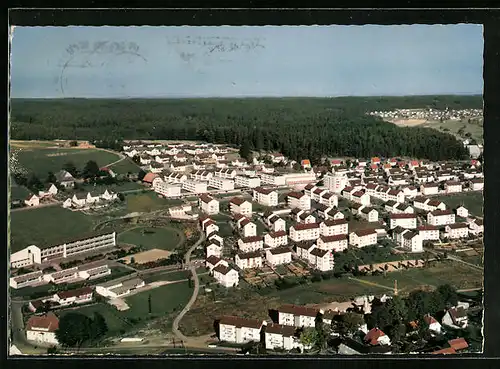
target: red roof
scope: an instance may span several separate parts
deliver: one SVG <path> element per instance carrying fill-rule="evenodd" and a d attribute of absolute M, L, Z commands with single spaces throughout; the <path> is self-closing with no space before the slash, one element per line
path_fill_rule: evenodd
<path fill-rule="evenodd" d="M 39 329 L 45 329 L 51 332 L 55 332 L 59 327 L 59 320 L 55 314 L 50 312 L 45 315 L 41 316 L 32 316 L 28 321 L 26 325 L 26 330 Z"/>
<path fill-rule="evenodd" d="M 272 238 L 282 237 L 287 236 L 287 233 L 285 231 L 281 230 L 281 231 L 274 232 L 270 232 L 268 235 Z"/>
<path fill-rule="evenodd" d="M 449 210 L 435 210 L 430 213 L 431 214 L 434 216 L 435 216 L 452 215 L 453 213 L 452 211 L 448 209 Z"/>
<path fill-rule="evenodd" d="M 358 230 L 354 232 L 358 237 L 361 237 L 370 235 L 375 234 L 377 233 L 375 229 L 364 229 L 362 230 Z"/>
<path fill-rule="evenodd" d="M 85 287 L 79 289 L 63 291 L 57 293 L 57 296 L 62 299 L 66 299 L 72 297 L 78 297 L 87 295 L 92 293 L 94 288 L 90 287 Z"/>
<path fill-rule="evenodd" d="M 305 159 L 301 161 L 301 165 L 309 165 L 311 164 L 310 161 L 311 160 Z"/>
<path fill-rule="evenodd" d="M 458 339 L 449 340 L 448 343 L 452 349 L 456 350 L 456 351 L 468 348 L 469 346 L 465 339 L 463 338 L 456 338 Z"/>
<path fill-rule="evenodd" d="M 303 193 L 297 192 L 290 192 L 288 195 L 288 197 L 292 197 L 298 199 L 302 198 L 304 195 Z"/>
<path fill-rule="evenodd" d="M 323 224 L 328 227 L 339 225 L 349 224 L 348 223 L 345 219 L 329 219 L 324 221 L 323 220 Z"/>
<path fill-rule="evenodd" d="M 347 235 L 339 234 L 341 235 L 323 236 L 325 235 L 320 236 L 320 238 L 323 242 L 327 243 L 331 242 L 335 242 L 345 240 L 347 240 Z"/>
<path fill-rule="evenodd" d="M 380 162 L 380 158 L 378 157 L 372 157 L 371 160 L 372 163 L 376 163 Z"/>
<path fill-rule="evenodd" d="M 378 339 L 383 336 L 385 336 L 385 333 L 379 329 L 377 328 L 373 328 L 365 335 L 364 340 L 372 345 L 377 345 L 378 343 Z"/>
<path fill-rule="evenodd" d="M 239 206 L 245 202 L 246 200 L 240 197 L 235 197 L 230 200 L 230 203 L 232 203 Z"/>
<path fill-rule="evenodd" d="M 262 241 L 262 237 L 260 236 L 249 236 L 251 237 L 247 237 L 241 238 L 242 242 L 245 243 L 255 242 Z"/>
<path fill-rule="evenodd" d="M 152 183 L 155 178 L 159 178 L 159 176 L 157 174 L 153 173 L 150 172 L 145 175 L 142 181 L 148 183 Z"/>
<path fill-rule="evenodd" d="M 303 224 L 298 224 L 291 226 L 297 231 L 310 229 L 319 228 L 319 224 L 317 223 L 305 223 Z"/>
<path fill-rule="evenodd" d="M 391 213 L 390 215 L 390 219 L 410 219 L 415 218 L 415 220 L 417 216 L 415 214 L 409 213 Z"/>
<path fill-rule="evenodd" d="M 447 348 L 432 352 L 431 354 L 456 354 L 456 350 L 451 347 L 449 348 Z"/>
<path fill-rule="evenodd" d="M 421 225 L 423 226 L 419 226 L 418 229 L 420 231 L 427 231 L 438 230 L 439 228 L 435 226 L 429 225 Z"/>

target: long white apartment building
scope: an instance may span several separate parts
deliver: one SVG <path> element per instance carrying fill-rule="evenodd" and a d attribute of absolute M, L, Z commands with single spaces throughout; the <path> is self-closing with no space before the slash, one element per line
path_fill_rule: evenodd
<path fill-rule="evenodd" d="M 229 191 L 230 190 L 234 190 L 235 184 L 235 182 L 231 179 L 219 177 L 216 176 L 209 179 L 208 184 L 211 187 L 221 190 Z"/>
<path fill-rule="evenodd" d="M 162 180 L 158 181 L 154 181 L 153 184 L 153 188 L 155 192 L 165 197 L 169 198 L 180 197 L 181 193 L 182 186 L 179 184 L 175 184 L 166 182 Z"/>
<path fill-rule="evenodd" d="M 51 246 L 41 246 L 31 245 L 19 251 L 12 253 L 10 257 L 11 268 L 19 268 L 41 263 L 56 258 L 64 258 L 75 255 L 100 249 L 116 246 L 116 232 L 104 231 L 106 232 L 97 232 Z"/>
<path fill-rule="evenodd" d="M 311 172 L 292 173 L 288 173 L 284 175 L 285 179 L 285 182 L 287 186 L 295 186 L 306 185 L 317 180 L 316 176 L 314 172 L 310 171 Z"/>
<path fill-rule="evenodd" d="M 191 180 L 187 180 L 182 183 L 182 189 L 189 192 L 194 193 L 206 193 L 207 191 L 207 183 L 205 182 L 195 181 Z"/>
<path fill-rule="evenodd" d="M 235 178 L 235 184 L 237 187 L 254 188 L 259 187 L 261 184 L 261 180 L 260 178 L 256 176 L 244 175 L 237 175 Z"/>
<path fill-rule="evenodd" d="M 276 186 L 284 186 L 287 184 L 285 175 L 274 173 L 263 173 L 260 175 L 261 181 L 264 184 Z"/>

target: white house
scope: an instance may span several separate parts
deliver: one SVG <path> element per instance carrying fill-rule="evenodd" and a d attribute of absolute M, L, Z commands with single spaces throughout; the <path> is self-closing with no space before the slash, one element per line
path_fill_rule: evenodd
<path fill-rule="evenodd" d="M 361 230 L 355 231 L 349 234 L 349 243 L 354 246 L 359 247 L 359 248 L 377 244 L 377 233 L 375 229 L 365 229 Z"/>
<path fill-rule="evenodd" d="M 464 238 L 468 237 L 469 233 L 469 229 L 467 224 L 465 223 L 456 223 L 452 224 L 447 224 L 445 228 L 445 234 L 447 238 L 454 239 Z"/>
<path fill-rule="evenodd" d="M 245 237 L 238 240 L 238 246 L 241 251 L 246 252 L 256 251 L 262 249 L 263 247 L 263 237 L 259 236 L 253 236 L 251 237 Z"/>
<path fill-rule="evenodd" d="M 237 187 L 252 188 L 259 187 L 261 184 L 261 180 L 259 177 L 247 175 L 237 175 L 235 178 L 235 184 Z"/>
<path fill-rule="evenodd" d="M 219 319 L 218 326 L 218 337 L 221 342 L 228 342 L 240 344 L 250 342 L 259 342 L 263 322 L 258 320 L 241 318 L 232 316 L 224 316 Z"/>
<path fill-rule="evenodd" d="M 218 214 L 219 212 L 219 201 L 206 194 L 202 194 L 199 198 L 199 203 L 202 211 L 207 214 L 211 215 Z"/>
<path fill-rule="evenodd" d="M 284 326 L 277 324 L 270 324 L 265 326 L 265 341 L 266 349 L 271 350 L 279 349 L 283 349 L 288 351 L 297 348 L 303 349 L 303 346 L 295 336 L 295 328 L 290 326 Z"/>
<path fill-rule="evenodd" d="M 207 269 L 211 272 L 214 268 L 220 264 L 227 266 L 228 266 L 228 263 L 224 260 L 223 260 L 219 257 L 215 255 L 208 255 L 205 261 L 205 265 Z"/>
<path fill-rule="evenodd" d="M 305 223 L 303 224 L 296 224 L 290 227 L 289 233 L 290 239 L 296 242 L 311 240 L 316 240 L 320 235 L 320 225 L 317 223 Z"/>
<path fill-rule="evenodd" d="M 56 337 L 56 332 L 59 327 L 59 320 L 55 314 L 51 312 L 41 316 L 35 315 L 29 318 L 26 324 L 26 336 L 27 340 L 36 343 L 58 345 L 59 343 Z"/>
<path fill-rule="evenodd" d="M 469 188 L 474 191 L 482 191 L 484 187 L 484 179 L 481 179 L 477 178 L 479 179 L 474 179 L 469 182 Z"/>
<path fill-rule="evenodd" d="M 240 226 L 243 237 L 249 237 L 256 236 L 257 234 L 257 227 L 255 223 L 251 222 L 248 218 L 244 218 L 240 223 Z"/>
<path fill-rule="evenodd" d="M 43 197 L 56 195 L 58 192 L 58 191 L 57 187 L 53 184 L 49 184 L 46 191 L 39 191 L 39 192 L 38 196 L 41 198 Z"/>
<path fill-rule="evenodd" d="M 30 194 L 25 200 L 24 203 L 28 206 L 34 207 L 35 206 L 39 206 L 40 202 L 40 198 L 34 194 Z"/>
<path fill-rule="evenodd" d="M 317 248 L 324 250 L 332 250 L 335 252 L 340 252 L 348 248 L 348 236 L 345 234 L 338 234 L 330 236 L 321 235 L 317 240 Z"/>
<path fill-rule="evenodd" d="M 430 225 L 437 226 L 451 224 L 455 223 L 455 214 L 450 210 L 435 210 L 433 211 L 428 213 L 427 216 L 427 221 Z"/>
<path fill-rule="evenodd" d="M 431 240 L 439 240 L 439 228 L 435 226 L 429 225 L 423 225 L 418 227 L 418 232 L 422 240 L 422 241 Z"/>
<path fill-rule="evenodd" d="M 238 253 L 235 256 L 235 262 L 237 266 L 241 269 L 255 268 L 259 268 L 262 267 L 262 261 L 263 263 L 262 257 L 260 253 L 260 251 L 250 251 L 252 252 Z"/>
<path fill-rule="evenodd" d="M 312 251 L 315 247 L 316 249 L 316 245 L 314 241 L 302 241 L 295 244 L 296 248 L 296 254 L 301 258 L 307 260 L 309 260 L 311 250 Z"/>
<path fill-rule="evenodd" d="M 269 247 L 271 248 L 275 248 L 280 246 L 284 246 L 288 244 L 288 236 L 285 230 L 279 230 L 279 231 L 267 233 L 264 237 L 264 244 Z"/>
<path fill-rule="evenodd" d="M 426 314 L 423 318 L 428 327 L 429 331 L 436 334 L 440 334 L 442 330 L 442 326 L 441 325 L 435 318 L 428 314 Z"/>
<path fill-rule="evenodd" d="M 237 173 L 234 169 L 225 168 L 227 169 L 219 169 L 219 170 L 215 172 L 215 176 L 223 178 L 232 179 L 233 179 L 236 177 Z"/>
<path fill-rule="evenodd" d="M 274 232 L 285 231 L 286 231 L 286 221 L 278 216 L 276 215 L 274 215 L 269 218 L 268 219 L 268 223 L 271 228 Z"/>
<path fill-rule="evenodd" d="M 264 173 L 261 173 L 260 176 L 261 182 L 265 184 L 276 186 L 285 186 L 286 184 L 286 176 L 281 174 L 273 173 L 268 174 Z"/>
<path fill-rule="evenodd" d="M 182 183 L 182 189 L 189 192 L 194 193 L 206 193 L 207 191 L 207 183 L 199 181 L 187 180 L 183 182 Z"/>
<path fill-rule="evenodd" d="M 137 277 L 132 279 L 126 280 L 121 282 L 111 281 L 101 284 L 96 286 L 95 292 L 102 296 L 112 298 L 116 298 L 128 295 L 133 291 L 140 288 L 145 286 L 145 282 Z"/>
<path fill-rule="evenodd" d="M 349 181 L 348 180 L 346 172 L 337 172 L 333 173 L 328 173 L 324 176 L 323 180 L 325 187 L 329 189 L 331 191 L 338 194 L 341 193 L 344 188 L 347 187 Z"/>
<path fill-rule="evenodd" d="M 214 232 L 218 232 L 219 231 L 219 227 L 212 219 L 204 224 L 204 227 L 206 236 L 207 236 Z"/>
<path fill-rule="evenodd" d="M 468 319 L 466 310 L 462 307 L 455 307 L 448 310 L 445 314 L 442 319 L 442 325 L 457 329 L 463 329 L 467 327 L 468 323 Z"/>
<path fill-rule="evenodd" d="M 469 232 L 475 235 L 481 235 L 484 231 L 484 227 L 483 220 L 481 219 L 476 219 L 473 219 L 469 224 L 470 231 Z"/>
<path fill-rule="evenodd" d="M 348 235 L 348 223 L 344 218 L 338 219 L 331 219 L 327 219 L 320 223 L 320 231 L 321 235 L 328 236 L 343 234 Z"/>
<path fill-rule="evenodd" d="M 384 332 L 377 328 L 373 328 L 365 335 L 364 340 L 367 344 L 374 346 L 379 345 L 390 345 L 391 343 L 390 339 Z"/>
<path fill-rule="evenodd" d="M 457 181 L 449 181 L 445 183 L 444 187 L 447 194 L 455 193 L 459 193 L 462 192 L 462 183 Z"/>
<path fill-rule="evenodd" d="M 93 287 L 84 287 L 82 288 L 73 290 L 61 291 L 57 293 L 53 296 L 52 300 L 58 303 L 62 306 L 68 306 L 74 304 L 79 304 L 88 303 L 93 300 Z"/>
<path fill-rule="evenodd" d="M 360 204 L 364 206 L 369 206 L 370 204 L 370 196 L 364 192 L 362 191 L 356 191 L 351 194 L 351 201 Z"/>
<path fill-rule="evenodd" d="M 423 251 L 423 244 L 422 239 L 418 233 L 410 231 L 406 231 L 402 236 L 402 247 L 410 251 L 411 252 L 419 253 Z"/>
<path fill-rule="evenodd" d="M 331 210 L 325 213 L 325 220 L 333 219 L 335 220 L 344 219 L 345 217 L 345 216 L 341 211 L 335 210 Z"/>
<path fill-rule="evenodd" d="M 195 180 L 200 181 L 209 181 L 212 177 L 213 179 L 213 172 L 204 170 L 196 170 L 196 171 L 190 174 L 190 177 Z"/>
<path fill-rule="evenodd" d="M 402 190 L 392 189 L 387 192 L 387 199 L 395 201 L 399 203 L 403 203 L 405 200 L 405 196 L 403 191 Z"/>
<path fill-rule="evenodd" d="M 390 229 L 393 229 L 399 226 L 406 229 L 413 229 L 417 228 L 417 218 L 416 214 L 406 213 L 391 213 L 389 216 Z"/>
<path fill-rule="evenodd" d="M 274 266 L 277 265 L 290 263 L 292 260 L 291 249 L 287 247 L 275 247 L 277 248 L 272 248 L 267 250 L 266 253 L 266 259 L 270 264 Z"/>
<path fill-rule="evenodd" d="M 251 216 L 252 214 L 252 203 L 240 197 L 234 197 L 229 201 L 230 209 L 231 213 L 236 214 L 241 214 L 247 216 Z"/>
<path fill-rule="evenodd" d="M 210 178 L 208 182 L 209 186 L 220 190 L 227 191 L 234 190 L 235 184 L 233 180 L 232 179 L 217 177 L 219 176 L 215 176 L 211 178 Z"/>
<path fill-rule="evenodd" d="M 291 208 L 297 208 L 303 210 L 310 210 L 311 208 L 311 198 L 305 194 L 304 193 L 296 192 L 292 192 L 288 194 L 287 198 L 288 206 Z"/>
<path fill-rule="evenodd" d="M 278 307 L 278 322 L 280 325 L 298 327 L 296 328 L 307 327 L 315 327 L 315 321 L 319 311 L 318 309 L 303 306 L 299 306 L 290 304 L 285 304 Z"/>
<path fill-rule="evenodd" d="M 73 188 L 75 183 L 75 180 L 73 176 L 68 172 L 64 170 L 62 170 L 57 173 L 56 174 L 56 178 L 57 180 L 63 187 L 68 188 Z"/>
<path fill-rule="evenodd" d="M 368 221 L 369 222 L 377 222 L 378 220 L 378 212 L 376 209 L 369 207 L 363 207 L 358 213 L 360 217 Z"/>
<path fill-rule="evenodd" d="M 267 189 L 260 187 L 258 187 L 253 189 L 253 200 L 257 202 L 262 205 L 266 206 L 273 207 L 278 205 L 278 192 L 275 190 L 271 189 Z"/>
<path fill-rule="evenodd" d="M 456 210 L 456 215 L 463 218 L 467 218 L 469 215 L 468 209 L 467 209 L 463 206 L 459 206 Z"/>
<path fill-rule="evenodd" d="M 223 249 L 222 245 L 218 240 L 214 239 L 209 241 L 207 246 L 206 249 L 206 257 L 209 258 L 210 256 L 214 256 L 218 258 L 222 258 Z"/>
<path fill-rule="evenodd" d="M 212 269 L 212 276 L 216 279 L 218 283 L 227 288 L 232 287 L 236 287 L 239 282 L 239 276 L 238 272 L 234 269 L 227 265 L 223 265 L 221 262 L 217 266 Z"/>
<path fill-rule="evenodd" d="M 438 184 L 434 183 L 425 183 L 420 186 L 420 192 L 425 196 L 434 195 L 438 194 L 439 190 L 439 188 Z"/>
<path fill-rule="evenodd" d="M 309 251 L 309 261 L 317 270 L 325 272 L 333 270 L 334 266 L 334 259 L 333 252 L 330 250 L 320 249 L 316 247 Z"/>

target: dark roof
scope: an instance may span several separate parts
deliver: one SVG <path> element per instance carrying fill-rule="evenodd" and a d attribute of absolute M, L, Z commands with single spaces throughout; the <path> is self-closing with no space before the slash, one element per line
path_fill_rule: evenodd
<path fill-rule="evenodd" d="M 467 228 L 467 224 L 463 223 L 456 223 L 452 224 L 448 224 L 447 226 L 452 229 L 454 229 Z"/>
<path fill-rule="evenodd" d="M 269 250 L 271 254 L 276 255 L 291 252 L 291 249 L 288 247 L 278 247 Z"/>
<path fill-rule="evenodd" d="M 312 317 L 316 317 L 319 311 L 318 309 L 304 306 L 300 306 L 291 304 L 285 304 L 280 306 L 277 310 L 281 313 L 286 313 L 295 315 L 299 315 Z"/>
<path fill-rule="evenodd" d="M 290 337 L 294 336 L 296 328 L 292 326 L 289 326 L 277 324 L 272 323 L 274 324 L 266 325 L 265 332 L 271 334 L 281 334 L 281 335 L 286 337 Z"/>
<path fill-rule="evenodd" d="M 445 210 L 435 210 L 430 213 L 431 214 L 434 216 L 452 215 L 454 213 L 450 210 L 449 209 Z"/>
<path fill-rule="evenodd" d="M 210 263 L 212 265 L 216 265 L 219 261 L 220 263 L 221 259 L 214 255 L 212 255 L 206 259 L 206 262 Z"/>
<path fill-rule="evenodd" d="M 268 189 L 261 187 L 256 187 L 255 189 L 254 187 L 254 191 L 255 191 L 259 193 L 267 195 L 271 193 L 277 191 L 274 189 Z"/>
<path fill-rule="evenodd" d="M 416 214 L 410 213 L 391 213 L 389 216 L 390 219 L 415 219 L 417 218 Z"/>
<path fill-rule="evenodd" d="M 348 223 L 345 219 L 328 219 L 324 221 L 323 220 L 323 224 L 328 227 L 339 225 L 349 224 Z M 336 214 L 339 211 L 335 211 Z"/>
<path fill-rule="evenodd" d="M 375 229 L 364 229 L 362 230 L 358 230 L 354 232 L 358 237 L 361 237 L 377 233 Z"/>
<path fill-rule="evenodd" d="M 252 252 L 243 253 L 239 253 L 237 254 L 240 259 L 249 259 L 254 258 L 261 257 L 261 255 L 260 251 L 250 251 Z"/>
<path fill-rule="evenodd" d="M 348 236 L 343 234 L 339 234 L 341 235 L 323 236 L 325 235 L 320 236 L 320 238 L 323 242 L 327 243 L 340 241 L 345 240 L 347 240 Z"/>
<path fill-rule="evenodd" d="M 296 224 L 292 226 L 296 231 L 298 231 L 310 229 L 319 228 L 319 224 L 317 223 L 305 223 L 303 224 Z"/>
<path fill-rule="evenodd" d="M 288 197 L 292 197 L 298 199 L 302 198 L 304 195 L 303 193 L 297 192 L 290 192 L 289 194 L 288 192 Z"/>
<path fill-rule="evenodd" d="M 66 299 L 72 297 L 76 297 L 83 296 L 89 294 L 93 292 L 93 288 L 91 287 L 83 287 L 83 288 L 72 290 L 62 291 L 57 293 L 57 296 L 62 299 Z"/>
<path fill-rule="evenodd" d="M 232 269 L 231 267 L 220 264 L 214 268 L 213 271 L 216 271 L 224 275 L 226 275 Z"/>
<path fill-rule="evenodd" d="M 310 254 L 321 258 L 325 256 L 325 255 L 331 251 L 322 249 L 317 248 L 313 248 L 315 249 L 311 250 Z"/>
<path fill-rule="evenodd" d="M 315 242 L 313 241 L 300 241 L 295 243 L 296 247 L 299 248 L 307 250 L 311 248 L 311 247 L 315 245 Z"/>
<path fill-rule="evenodd" d="M 287 236 L 287 233 L 285 231 L 281 230 L 282 231 L 272 232 L 268 233 L 268 234 L 271 238 L 275 238 L 280 237 Z"/>
<path fill-rule="evenodd" d="M 246 200 L 240 197 L 235 197 L 230 200 L 230 203 L 232 203 L 239 206 L 239 205 L 243 204 L 243 203 L 248 200 Z"/>
<path fill-rule="evenodd" d="M 416 235 L 417 237 L 417 234 L 413 232 L 409 231 L 403 234 L 403 236 L 404 238 L 409 240 L 415 237 Z"/>
<path fill-rule="evenodd" d="M 262 321 L 257 320 L 253 319 L 249 319 L 232 316 L 224 316 L 219 319 L 219 324 L 229 325 L 237 327 L 245 327 L 257 329 L 260 329 L 262 325 Z"/>
<path fill-rule="evenodd" d="M 263 240 L 262 236 L 251 236 L 249 237 L 245 237 L 241 238 L 241 239 L 243 243 L 247 243 L 261 241 Z"/>

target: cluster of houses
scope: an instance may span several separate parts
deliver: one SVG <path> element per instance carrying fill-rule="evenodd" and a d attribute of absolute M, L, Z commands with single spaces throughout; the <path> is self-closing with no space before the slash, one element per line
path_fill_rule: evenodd
<path fill-rule="evenodd" d="M 371 313 L 371 307 L 374 302 L 385 303 L 390 297 L 384 295 L 380 299 L 373 296 L 361 296 L 345 303 L 330 304 L 327 310 L 317 308 L 287 304 L 279 306 L 272 319 L 262 320 L 244 318 L 232 316 L 223 316 L 216 320 L 216 333 L 220 341 L 241 344 L 252 342 L 262 342 L 269 351 L 278 349 L 288 351 L 309 349 L 300 341 L 300 335 L 304 328 L 315 328 L 318 317 L 325 324 L 330 326 L 347 312 L 356 313 L 362 317 L 357 333 L 344 337 L 338 347 L 338 353 L 343 354 L 379 353 L 390 354 L 392 350 L 390 337 L 377 327 L 369 329 L 364 321 L 366 316 Z M 458 306 L 442 311 L 440 322 L 429 314 L 423 316 L 431 336 L 443 333 L 447 328 L 456 329 L 465 329 L 468 323 L 467 311 L 469 307 L 468 303 L 459 302 Z M 447 342 L 446 347 L 429 351 L 435 354 L 448 354 L 462 351 L 469 346 L 463 338 L 457 338 Z M 419 325 L 418 320 L 407 323 L 407 335 L 411 335 L 417 330 Z M 334 337 L 338 337 L 341 335 L 333 329 L 330 334 Z"/>
<path fill-rule="evenodd" d="M 454 240 L 483 235 L 483 219 L 469 216 L 468 211 L 463 205 L 452 211 L 441 201 L 428 197 L 429 182 L 423 182 L 419 189 L 415 186 L 388 185 L 388 178 L 381 174 L 381 178 L 366 176 L 364 172 L 357 173 L 358 162 L 350 170 L 342 166 L 342 162 L 336 162 L 331 173 L 326 173 L 322 187 L 314 181 L 304 186 L 302 190 L 296 189 L 285 195 L 287 208 L 278 207 L 279 190 L 269 185 L 252 188 L 252 199 L 234 197 L 229 202 L 229 210 L 232 215 L 234 227 L 241 237 L 236 241 L 237 253 L 233 260 L 223 260 L 223 238 L 218 234 L 219 226 L 209 217 L 220 212 L 219 200 L 205 192 L 199 196 L 199 207 L 206 216 L 200 217 L 200 222 L 207 237 L 207 266 L 222 285 L 232 286 L 237 284 L 237 269 L 259 268 L 264 264 L 272 266 L 289 263 L 295 258 L 301 258 L 313 269 L 330 272 L 334 266 L 334 253 L 344 251 L 348 246 L 360 248 L 375 245 L 383 238 L 391 236 L 398 246 L 408 252 L 422 253 L 424 241 Z M 363 220 L 368 226 L 351 230 L 345 213 L 338 209 L 339 196 L 348 201 L 351 214 Z M 254 219 L 253 202 L 266 206 L 271 209 L 260 215 L 269 232 L 259 235 Z M 372 166 L 379 168 L 379 172 L 390 174 L 392 169 L 401 170 L 397 160 L 388 159 L 385 163 L 378 158 L 372 158 Z M 459 170 L 455 164 L 441 165 L 437 175 L 448 169 L 451 175 L 456 175 Z M 419 161 L 410 161 L 407 171 L 417 171 L 426 165 Z M 483 181 L 481 172 L 472 168 L 475 182 Z M 448 193 L 456 193 L 456 189 L 451 190 L 451 184 L 447 182 Z M 287 230 L 285 217 L 293 221 Z M 481 165 L 474 161 L 473 166 Z M 431 167 L 435 164 L 426 164 Z"/>
<path fill-rule="evenodd" d="M 398 109 L 387 111 L 375 111 L 368 113 L 371 115 L 380 117 L 386 119 L 396 120 L 403 119 L 420 119 L 437 121 L 442 120 L 459 120 L 473 118 L 483 118 L 483 113 L 482 109 L 463 109 L 457 110 L 448 108 L 441 110 L 431 108 L 421 109 Z"/>
<path fill-rule="evenodd" d="M 117 200 L 118 198 L 117 194 L 110 191 L 106 189 L 102 194 L 96 193 L 88 192 L 86 196 L 79 197 L 76 193 L 70 198 L 68 198 L 64 201 L 62 206 L 65 208 L 69 208 L 84 209 L 82 208 L 101 206 L 107 203 Z"/>

